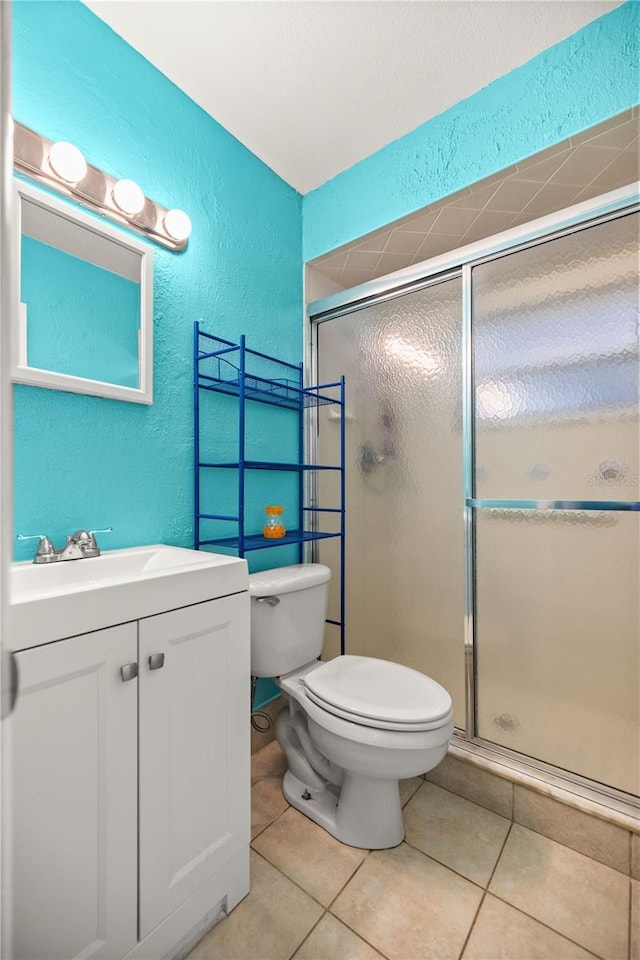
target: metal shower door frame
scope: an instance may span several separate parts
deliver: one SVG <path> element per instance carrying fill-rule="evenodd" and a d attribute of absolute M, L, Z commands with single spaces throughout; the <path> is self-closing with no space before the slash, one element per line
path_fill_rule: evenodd
<path fill-rule="evenodd" d="M 319 327 L 323 322 L 462 276 L 461 320 L 462 342 L 462 425 L 464 568 L 465 729 L 455 729 L 454 742 L 474 762 L 484 766 L 497 762 L 517 775 L 533 776 L 549 786 L 569 790 L 584 799 L 606 804 L 621 813 L 628 813 L 630 807 L 640 807 L 640 802 L 631 795 L 478 737 L 476 712 L 477 690 L 475 632 L 475 512 L 486 506 L 505 506 L 529 509 L 639 509 L 637 504 L 602 501 L 539 501 L 477 501 L 474 496 L 474 441 L 472 315 L 472 270 L 474 266 L 598 224 L 640 210 L 640 183 L 635 183 L 559 212 L 378 279 L 308 304 L 305 335 L 305 368 L 317 379 Z M 313 414 L 308 435 L 310 446 L 309 455 L 314 457 L 318 428 L 317 416 Z M 311 558 L 317 559 L 316 545 Z"/>

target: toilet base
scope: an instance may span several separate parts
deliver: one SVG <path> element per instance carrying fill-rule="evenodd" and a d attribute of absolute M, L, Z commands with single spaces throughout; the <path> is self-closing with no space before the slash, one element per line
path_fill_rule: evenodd
<path fill-rule="evenodd" d="M 283 794 L 291 805 L 343 843 L 363 849 L 384 849 L 400 845 L 405 835 L 399 791 L 398 781 L 368 777 L 345 771 L 341 788 L 328 784 L 320 789 L 310 788 L 288 770 L 283 777 Z"/>

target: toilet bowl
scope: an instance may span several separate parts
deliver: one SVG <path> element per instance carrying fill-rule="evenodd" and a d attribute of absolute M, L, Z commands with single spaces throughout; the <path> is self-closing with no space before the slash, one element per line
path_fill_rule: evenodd
<path fill-rule="evenodd" d="M 283 793 L 292 805 L 345 844 L 368 849 L 382 849 L 400 844 L 404 835 L 398 780 L 430 771 L 444 758 L 453 729 L 451 698 L 445 689 L 432 679 L 403 665 L 370 657 L 343 655 L 323 664 L 316 659 L 321 653 L 330 569 L 320 564 L 303 564 L 272 570 L 250 576 L 252 671 L 255 676 L 274 676 L 289 702 L 277 717 L 276 735 L 289 764 L 283 780 Z"/>

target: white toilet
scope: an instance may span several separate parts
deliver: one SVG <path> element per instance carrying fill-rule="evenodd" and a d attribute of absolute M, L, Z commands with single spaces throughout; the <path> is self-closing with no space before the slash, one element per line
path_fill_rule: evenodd
<path fill-rule="evenodd" d="M 421 774 L 435 767 L 444 758 L 453 729 L 451 697 L 443 687 L 425 675 L 396 663 L 367 657 L 343 655 L 323 664 L 317 659 L 322 651 L 330 569 L 320 564 L 300 564 L 250 575 L 251 613 L 251 672 L 256 677 L 274 677 L 290 702 L 278 715 L 276 729 L 278 742 L 287 756 L 288 768 L 282 785 L 287 801 L 342 842 L 367 849 L 382 849 L 400 844 L 404 835 L 398 780 Z"/>

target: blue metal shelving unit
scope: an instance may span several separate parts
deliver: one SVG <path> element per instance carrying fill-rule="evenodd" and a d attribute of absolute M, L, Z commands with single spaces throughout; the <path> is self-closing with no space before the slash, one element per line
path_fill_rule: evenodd
<path fill-rule="evenodd" d="M 340 628 L 342 654 L 345 648 L 345 600 L 344 577 L 345 545 L 345 377 L 334 383 L 305 387 L 303 364 L 295 365 L 247 347 L 244 335 L 238 344 L 204 332 L 196 320 L 194 326 L 194 527 L 195 549 L 211 546 L 235 550 L 241 558 L 248 552 L 288 545 L 298 545 L 299 561 L 303 560 L 304 544 L 328 538 L 340 537 L 340 619 L 326 621 Z M 295 530 L 288 530 L 284 538 L 276 540 L 268 539 L 258 533 L 248 533 L 245 528 L 245 473 L 252 470 L 289 472 L 298 475 L 298 522 Z M 298 457 L 296 462 L 250 460 L 245 457 L 246 439 L 246 406 L 247 402 L 257 402 L 298 412 Z M 201 431 L 200 394 L 203 390 L 239 398 L 238 461 L 211 462 L 200 460 Z M 335 403 L 340 409 L 340 464 L 332 465 L 305 462 L 305 421 L 308 408 Z M 204 511 L 201 502 L 201 470 L 236 470 L 238 481 L 237 514 L 230 515 Z M 340 506 L 322 507 L 306 501 L 305 474 L 336 470 L 340 475 Z M 236 525 L 236 536 L 200 538 L 202 520 L 228 522 Z M 323 532 L 318 529 L 319 518 L 326 513 L 338 514 L 340 522 L 340 532 Z M 273 378 L 258 375 L 250 366 L 261 361 L 283 374 Z"/>

